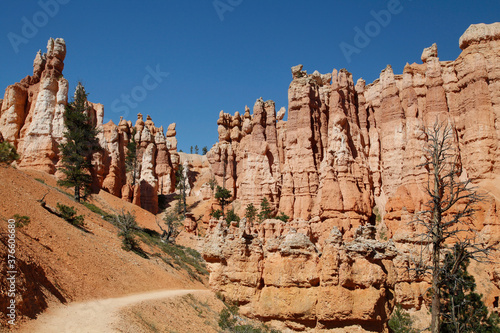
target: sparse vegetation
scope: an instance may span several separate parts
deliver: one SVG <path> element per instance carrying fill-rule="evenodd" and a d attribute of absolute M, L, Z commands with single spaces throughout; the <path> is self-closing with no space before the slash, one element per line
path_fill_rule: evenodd
<path fill-rule="evenodd" d="M 229 209 L 226 215 L 226 221 L 228 225 L 233 221 L 237 222 L 239 225 L 240 219 L 240 218 L 234 211 L 234 209 L 231 209 L 230 211 Z"/>
<path fill-rule="evenodd" d="M 375 216 L 375 221 L 377 225 L 382 221 L 382 219 L 381 215 L 379 211 L 379 208 L 375 206 L 373 209 L 373 213 Z"/>
<path fill-rule="evenodd" d="M 28 225 L 31 221 L 30 222 L 30 217 L 28 216 L 17 214 L 16 214 L 11 218 L 15 220 L 15 225 L 17 228 L 21 228 Z"/>
<path fill-rule="evenodd" d="M 254 223 L 257 216 L 257 210 L 253 204 L 251 203 L 249 204 L 248 204 L 245 210 L 245 216 L 250 223 Z"/>
<path fill-rule="evenodd" d="M 34 178 L 35 180 L 43 184 L 46 184 L 44 180 L 39 178 Z"/>
<path fill-rule="evenodd" d="M 58 212 L 62 218 L 71 224 L 77 227 L 83 228 L 84 226 L 84 216 L 82 215 L 77 215 L 76 216 L 77 212 L 73 206 L 67 206 L 63 204 L 57 203 L 56 207 Z"/>
<path fill-rule="evenodd" d="M 214 210 L 212 209 L 211 213 L 210 214 L 214 219 L 219 220 L 222 215 L 222 211 L 220 209 Z"/>
<path fill-rule="evenodd" d="M 183 217 L 180 215 L 174 212 L 166 212 L 163 219 L 164 223 L 167 226 L 167 230 L 163 229 L 159 224 L 159 226 L 163 233 L 161 237 L 162 242 L 167 242 L 173 240 L 178 236 L 179 232 L 178 230 L 182 223 L 181 222 Z"/>
<path fill-rule="evenodd" d="M 139 248 L 138 244 L 135 238 L 135 234 L 139 229 L 134 215 L 129 212 L 122 211 L 121 214 L 115 216 L 114 223 L 120 230 L 118 235 L 122 238 L 123 249 L 127 251 L 136 250 Z"/>
<path fill-rule="evenodd" d="M 207 145 L 206 147 L 205 145 L 202 149 L 202 155 L 206 155 L 208 151 Z"/>
<path fill-rule="evenodd" d="M 291 218 L 284 213 L 282 211 L 280 214 L 275 217 L 275 218 L 284 222 L 288 222 L 290 219 Z"/>
<path fill-rule="evenodd" d="M 93 212 L 99 215 L 105 220 L 109 222 L 113 223 L 114 219 L 115 219 L 115 215 L 107 213 L 107 212 L 96 206 L 95 205 L 88 202 L 82 202 L 83 205 Z"/>
<path fill-rule="evenodd" d="M 0 164 L 9 164 L 18 159 L 19 159 L 19 156 L 14 146 L 10 143 L 6 141 L 2 142 L 0 142 Z"/>
<path fill-rule="evenodd" d="M 397 304 L 394 309 L 393 313 L 392 313 L 388 324 L 390 328 L 393 333 L 417 333 L 416 329 L 412 328 L 413 321 L 408 313 L 402 309 L 401 305 Z"/>
<path fill-rule="evenodd" d="M 268 328 L 266 325 L 261 324 L 259 328 L 252 325 L 244 322 L 249 322 L 238 315 L 238 307 L 233 304 L 229 304 L 225 302 L 226 307 L 222 309 L 219 315 L 218 325 L 222 330 L 222 332 L 239 333 L 279 333 L 279 331 Z"/>
<path fill-rule="evenodd" d="M 259 222 L 263 222 L 264 220 L 272 218 L 273 211 L 269 202 L 267 198 L 264 197 L 261 202 L 261 205 L 260 212 L 258 215 Z"/>
<path fill-rule="evenodd" d="M 160 235 L 156 232 L 151 230 L 142 229 L 137 231 L 137 234 L 144 243 L 158 247 L 162 252 L 168 256 L 168 258 L 161 254 L 154 254 L 167 264 L 177 269 L 184 269 L 192 279 L 202 281 L 201 277 L 209 274 L 209 273 L 202 258 L 200 253 L 193 249 L 185 247 L 168 242 L 160 242 Z"/>

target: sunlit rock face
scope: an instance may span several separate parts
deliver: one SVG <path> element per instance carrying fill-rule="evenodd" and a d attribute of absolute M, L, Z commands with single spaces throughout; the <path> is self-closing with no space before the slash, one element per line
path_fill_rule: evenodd
<path fill-rule="evenodd" d="M 123 119 L 116 125 L 111 121 L 103 125 L 104 105 L 88 102 L 88 115 L 92 123 L 99 130 L 98 138 L 103 150 L 93 155 L 92 162 L 94 166 L 92 173 L 94 179 L 93 190 L 103 189 L 114 195 L 135 203 L 155 214 L 158 210 L 158 194 L 172 193 L 175 189 L 175 170 L 179 162 L 175 128 L 175 124 L 171 124 L 165 137 L 163 127 L 157 128 L 148 115 L 145 123 L 140 114 L 135 126 Z M 14 144 L 21 158 L 18 162 L 18 167 L 37 170 L 63 177 L 59 169 L 60 164 L 59 145 L 63 141 L 65 129 L 63 116 L 70 92 L 68 81 L 62 75 L 66 53 L 66 43 L 62 38 L 48 40 L 47 53 L 38 52 L 34 60 L 32 76 L 28 76 L 19 82 L 6 88 L 4 97 L 0 105 L 0 131 L 5 140 Z M 136 135 L 138 162 L 135 180 L 127 170 L 125 164 L 128 144 L 135 129 Z"/>
<path fill-rule="evenodd" d="M 497 146 L 500 138 L 500 23 L 471 25 L 460 39 L 461 54 L 455 61 L 440 61 L 436 44 L 423 50 L 420 64 L 406 64 L 402 74 L 395 74 L 389 65 L 372 84 L 366 84 L 361 78 L 354 83 L 352 75 L 344 69 L 325 74 L 307 74 L 301 65 L 292 68 L 292 80 L 288 92 L 288 115 L 284 121 L 284 109 L 276 113 L 273 101 L 256 100 L 252 115 L 247 107 L 243 115 L 220 112 L 218 123 L 219 141 L 207 155 L 219 186 L 223 181 L 232 192 L 242 217 L 249 202 L 258 207 L 263 198 L 267 198 L 276 212 L 284 212 L 292 222 L 269 221 L 257 226 L 246 226 L 238 230 L 211 222 L 210 233 L 205 242 L 204 255 L 211 269 L 211 286 L 242 306 L 242 313 L 265 319 L 288 322 L 291 329 L 342 327 L 348 323 L 359 323 L 367 331 L 386 330 L 385 322 L 394 304 L 401 303 L 406 309 L 425 309 L 424 298 L 429 283 L 411 274 L 411 257 L 418 249 L 412 238 L 418 232 L 409 225 L 428 200 L 425 193 L 428 171 L 420 165 L 425 161 L 422 150 L 426 142 L 423 129 L 438 122 L 449 125 L 453 130 L 453 146 L 456 150 L 462 179 L 471 178 L 488 197 L 481 205 L 475 221 L 480 241 L 487 245 L 495 244 L 500 237 L 497 207 L 500 151 Z M 481 281 L 480 292 L 484 292 L 486 304 L 491 307 L 500 296 L 497 273 L 500 267 L 475 265 L 472 272 Z M 361 242 L 357 231 L 370 226 L 376 227 L 376 238 Z M 283 248 L 292 237 L 297 250 L 291 254 Z M 499 255 L 495 251 L 492 256 L 497 263 Z M 374 258 L 380 252 L 380 260 Z"/>

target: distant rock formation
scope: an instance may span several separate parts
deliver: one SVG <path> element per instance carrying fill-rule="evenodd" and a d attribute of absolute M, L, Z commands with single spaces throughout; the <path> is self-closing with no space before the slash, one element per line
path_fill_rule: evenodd
<path fill-rule="evenodd" d="M 461 54 L 455 61 L 439 61 L 436 43 L 422 51 L 421 64 L 406 64 L 402 75 L 395 75 L 390 65 L 382 71 L 379 79 L 368 85 L 361 79 L 354 83 L 352 75 L 344 69 L 327 74 L 307 74 L 300 65 L 292 68 L 292 81 L 288 90 L 289 106 L 287 121 L 283 120 L 283 111 L 276 113 L 273 101 L 256 100 L 252 115 L 247 107 L 244 115 L 220 113 L 218 124 L 219 141 L 206 155 L 219 185 L 224 181 L 241 207 L 238 215 L 243 216 L 245 206 L 252 202 L 257 208 L 263 198 L 268 198 L 276 212 L 283 212 L 294 220 L 288 223 L 271 220 L 255 226 L 243 225 L 226 227 L 224 222 L 211 221 L 210 230 L 203 249 L 203 255 L 209 263 L 212 288 L 240 305 L 243 314 L 269 320 L 278 320 L 295 330 L 338 327 L 358 323 L 370 332 L 386 330 L 385 322 L 392 306 L 398 302 L 408 309 L 421 309 L 428 284 L 410 274 L 411 256 L 417 246 L 411 239 L 417 232 L 408 225 L 427 200 L 425 193 L 428 172 L 422 166 L 423 128 L 440 121 L 452 127 L 463 178 L 473 178 L 480 189 L 489 193 L 476 217 L 479 239 L 487 245 L 499 244 L 500 226 L 498 209 L 500 161 L 500 23 L 471 25 L 460 39 Z M 500 297 L 499 263 L 473 270 L 480 278 L 486 304 L 492 309 Z M 359 235 L 376 228 L 376 239 Z M 491 260 L 498 263 L 499 255 L 495 252 Z"/>
<path fill-rule="evenodd" d="M 175 170 L 179 162 L 177 151 L 177 142 L 175 138 L 175 124 L 170 125 L 165 138 L 163 127 L 157 128 L 150 117 L 144 122 L 140 113 L 135 125 L 122 119 L 117 126 L 111 121 L 103 125 L 104 105 L 88 102 L 90 118 L 99 131 L 98 138 L 104 151 L 93 156 L 94 172 L 94 188 L 97 190 L 101 188 L 117 196 L 133 202 L 154 213 L 158 211 L 158 194 L 172 193 L 175 189 Z M 50 38 L 47 47 L 47 53 L 38 52 L 35 58 L 33 74 L 6 88 L 0 111 L 0 131 L 5 139 L 15 145 L 20 156 L 19 167 L 38 170 L 59 176 L 58 170 L 60 157 L 58 146 L 63 141 L 64 125 L 63 114 L 68 101 L 68 82 L 62 75 L 66 53 L 66 45 L 64 40 Z M 127 175 L 125 164 L 126 148 L 134 129 L 136 130 L 135 138 L 138 145 L 137 153 L 139 158 L 138 178 L 134 181 Z"/>
<path fill-rule="evenodd" d="M 359 225 L 365 225 L 372 216 L 372 207 L 377 206 L 382 212 L 390 198 L 411 190 L 415 207 L 420 209 L 425 170 L 416 167 L 421 163 L 421 148 L 425 140 L 422 134 L 423 126 L 430 126 L 437 120 L 446 122 L 454 127 L 464 173 L 470 178 L 489 179 L 499 174 L 500 151 L 497 147 L 500 136 L 500 127 L 497 123 L 500 112 L 498 59 L 500 22 L 490 25 L 472 25 L 459 40 L 464 52 L 454 61 L 439 61 L 436 43 L 422 52 L 422 64 L 406 64 L 402 75 L 395 75 L 390 65 L 382 71 L 379 79 L 368 85 L 360 78 L 355 85 L 351 74 L 344 69 L 327 74 L 307 74 L 300 65 L 292 68 L 293 80 L 290 85 L 288 119 L 284 121 L 282 109 L 277 116 L 273 101 L 256 100 L 252 114 L 247 106 L 243 117 L 237 112 L 232 116 L 221 111 L 218 122 L 219 141 L 207 154 L 213 172 L 219 184 L 224 180 L 234 197 L 244 203 L 258 205 L 265 196 L 272 203 L 276 212 L 280 211 L 295 219 L 318 217 L 330 227 L 337 226 L 342 232 L 352 235 Z"/>

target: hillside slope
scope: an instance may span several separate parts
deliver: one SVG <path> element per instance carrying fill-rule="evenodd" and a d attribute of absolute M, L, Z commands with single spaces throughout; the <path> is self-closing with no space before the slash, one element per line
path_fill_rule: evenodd
<path fill-rule="evenodd" d="M 117 228 L 82 205 L 76 203 L 66 194 L 55 186 L 55 180 L 52 176 L 42 173 L 29 173 L 9 167 L 0 167 L 0 231 L 1 237 L 0 256 L 7 258 L 8 231 L 6 222 L 16 214 L 28 216 L 31 220 L 28 225 L 16 228 L 16 296 L 17 324 L 28 318 L 32 319 L 52 305 L 77 301 L 115 297 L 136 293 L 164 289 L 205 289 L 202 283 L 198 282 L 177 266 L 159 257 L 160 250 L 152 246 L 141 243 L 141 247 L 150 258 L 146 259 L 133 252 L 126 252 L 122 247 Z M 133 210 L 141 227 L 155 229 L 154 216 L 136 206 L 113 197 L 105 192 L 95 196 L 95 204 L 110 211 Z M 37 200 L 45 196 L 46 205 L 53 207 L 58 203 L 76 207 L 78 214 L 84 215 L 86 231 L 77 228 L 44 209 Z M 0 284 L 0 307 L 6 308 L 10 300 L 7 296 L 8 288 L 6 279 L 1 279 Z M 7 261 L 2 259 L 0 267 L 3 273 L 7 271 Z M 3 310 L 0 316 L 2 327 L 7 321 Z"/>

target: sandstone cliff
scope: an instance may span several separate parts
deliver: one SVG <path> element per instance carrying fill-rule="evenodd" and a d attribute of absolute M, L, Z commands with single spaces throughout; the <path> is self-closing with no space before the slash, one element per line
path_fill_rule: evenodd
<path fill-rule="evenodd" d="M 427 183 L 427 170 L 418 166 L 423 162 L 422 149 L 425 142 L 422 130 L 438 121 L 452 126 L 463 177 L 473 178 L 487 196 L 476 221 L 480 239 L 487 245 L 498 244 L 500 234 L 495 185 L 499 179 L 500 96 L 500 22 L 490 25 L 471 25 L 460 39 L 461 54 L 455 61 L 440 61 L 436 44 L 422 51 L 421 64 L 406 64 L 402 75 L 395 75 L 389 65 L 382 71 L 379 79 L 368 85 L 361 79 L 354 83 L 352 75 L 344 69 L 326 74 L 307 74 L 300 65 L 292 68 L 293 79 L 288 91 L 289 105 L 287 121 L 283 120 L 283 110 L 276 114 L 273 101 L 256 100 L 252 115 L 247 107 L 243 116 L 221 112 L 218 123 L 219 141 L 207 155 L 212 171 L 220 185 L 223 179 L 240 205 L 240 216 L 248 203 L 258 204 L 266 196 L 276 211 L 284 212 L 294 221 L 287 224 L 271 221 L 239 231 L 213 226 L 204 246 L 204 256 L 210 264 L 212 287 L 242 305 L 244 313 L 268 320 L 275 319 L 287 321 L 290 328 L 300 329 L 343 326 L 360 322 L 366 330 L 381 331 L 391 307 L 400 302 L 405 308 L 417 310 L 423 307 L 427 283 L 411 276 L 408 272 L 416 245 L 411 240 L 415 232 L 408 224 L 427 201 L 424 190 Z M 500 292 L 496 271 L 500 268 L 496 265 L 477 266 L 475 273 L 481 280 L 479 290 L 486 294 L 486 304 L 491 307 L 499 302 Z M 376 227 L 379 241 L 361 241 L 357 234 L 369 226 Z M 296 252 L 287 253 L 287 242 L 296 242 Z M 500 257 L 495 251 L 492 259 Z"/>
<path fill-rule="evenodd" d="M 94 155 L 93 162 L 95 168 L 93 176 L 95 190 L 103 189 L 117 196 L 133 202 L 154 213 L 158 211 L 158 194 L 172 193 L 175 189 L 175 169 L 179 162 L 177 151 L 177 142 L 175 138 L 175 124 L 170 125 L 165 137 L 163 127 L 156 128 L 149 115 L 145 123 L 140 114 L 135 125 L 122 119 L 117 126 L 112 121 L 103 125 L 104 105 L 89 103 L 89 117 L 99 131 L 99 141 L 104 150 Z M 20 156 L 19 167 L 43 171 L 58 176 L 59 151 L 58 146 L 62 142 L 65 129 L 63 115 L 68 102 L 69 84 L 62 74 L 66 52 L 66 44 L 62 38 L 48 40 L 47 53 L 38 52 L 33 65 L 33 74 L 6 88 L 4 98 L 0 104 L 0 131 L 5 139 L 15 145 Z M 125 165 L 126 147 L 135 128 L 139 160 L 138 175 L 135 180 L 127 176 Z"/>

